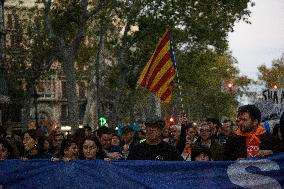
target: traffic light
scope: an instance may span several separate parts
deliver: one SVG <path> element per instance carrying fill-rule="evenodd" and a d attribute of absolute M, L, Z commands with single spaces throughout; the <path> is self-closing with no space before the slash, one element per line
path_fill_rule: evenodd
<path fill-rule="evenodd" d="M 234 86 L 235 85 L 231 82 L 228 82 L 227 85 L 228 90 L 231 91 L 233 90 Z"/>
<path fill-rule="evenodd" d="M 176 121 L 174 116 L 169 116 L 167 119 L 168 126 L 169 125 L 174 125 Z"/>
<path fill-rule="evenodd" d="M 278 88 L 279 87 L 275 84 L 273 87 L 274 90 L 277 90 Z"/>
<path fill-rule="evenodd" d="M 99 126 L 105 126 L 103 125 L 107 124 L 107 119 L 104 117 L 100 117 L 99 120 Z"/>

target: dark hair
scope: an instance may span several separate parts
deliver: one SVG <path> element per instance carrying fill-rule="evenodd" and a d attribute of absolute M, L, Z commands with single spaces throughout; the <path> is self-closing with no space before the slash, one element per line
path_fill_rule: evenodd
<path fill-rule="evenodd" d="M 38 152 L 39 153 L 43 153 L 44 151 L 43 147 L 44 145 L 44 135 L 40 132 L 38 130 L 32 129 L 30 129 L 28 130 L 23 133 L 23 138 L 25 134 L 29 134 L 30 137 L 38 142 L 36 148 Z"/>
<path fill-rule="evenodd" d="M 93 129 L 89 126 L 84 126 L 84 129 L 87 130 L 91 130 Z"/>
<path fill-rule="evenodd" d="M 4 148 L 6 148 L 8 152 L 8 158 L 6 159 L 15 159 L 15 155 L 14 150 L 12 146 L 7 140 L 1 139 L 0 140 L 0 144 L 2 144 Z"/>
<path fill-rule="evenodd" d="M 97 130 L 97 136 L 100 137 L 104 134 L 107 134 L 112 135 L 113 132 L 111 131 L 113 130 L 105 126 L 103 126 L 101 127 Z"/>
<path fill-rule="evenodd" d="M 195 145 L 194 147 L 193 145 L 191 156 L 191 161 L 196 161 L 196 157 L 201 154 L 207 155 L 209 158 L 209 162 L 211 159 L 211 154 L 210 150 L 207 146 L 201 145 Z"/>
<path fill-rule="evenodd" d="M 131 132 L 135 132 L 133 128 L 129 126 L 125 126 L 122 130 L 122 134 L 126 134 Z"/>
<path fill-rule="evenodd" d="M 282 136 L 282 141 L 281 141 L 283 145 L 284 143 L 284 125 L 278 124 L 276 124 L 273 129 L 273 135 L 277 138 L 279 138 L 278 133 L 279 129 L 280 130 L 281 138 Z M 280 122 L 281 124 L 281 119 Z"/>
<path fill-rule="evenodd" d="M 0 128 L 0 139 L 1 137 L 6 138 L 7 134 L 5 128 L 1 127 Z"/>
<path fill-rule="evenodd" d="M 211 123 L 218 125 L 216 126 L 217 130 L 222 126 L 221 122 L 217 119 L 215 118 L 207 118 L 206 120 L 207 124 L 209 122 L 213 122 Z"/>
<path fill-rule="evenodd" d="M 77 144 L 74 140 L 70 139 L 67 139 L 63 141 L 60 151 L 61 156 L 64 157 L 64 151 L 70 148 L 70 147 L 74 142 L 77 146 Z"/>
<path fill-rule="evenodd" d="M 97 147 L 96 159 L 102 159 L 106 156 L 105 152 L 104 152 L 102 147 L 97 137 L 88 137 L 84 139 L 82 145 L 80 149 L 80 155 L 81 159 L 85 159 L 83 152 L 83 145 L 86 140 L 89 140 L 94 141 Z"/>
<path fill-rule="evenodd" d="M 186 130 L 191 129 L 189 128 L 193 128 L 193 124 L 191 123 L 187 123 L 186 126 Z"/>
<path fill-rule="evenodd" d="M 161 119 L 157 119 L 155 120 L 154 118 L 153 120 L 149 120 L 145 122 L 145 126 L 148 127 L 146 126 L 154 127 L 158 127 L 162 129 L 162 127 L 163 129 L 165 125 L 165 121 Z"/>
<path fill-rule="evenodd" d="M 85 137 L 85 129 L 83 128 L 80 128 L 76 129 L 72 136 L 70 136 L 72 137 L 68 139 L 72 140 L 77 142 L 76 143 L 79 147 L 80 148 Z"/>
<path fill-rule="evenodd" d="M 258 108 L 254 105 L 243 105 L 245 106 L 240 106 L 238 109 L 238 114 L 249 113 L 250 118 L 253 120 L 257 119 L 258 123 L 260 123 L 261 117 L 261 113 L 259 109 L 260 108 Z"/>
<path fill-rule="evenodd" d="M 284 112 L 283 112 L 280 118 L 280 122 L 279 123 L 281 127 L 284 127 Z"/>

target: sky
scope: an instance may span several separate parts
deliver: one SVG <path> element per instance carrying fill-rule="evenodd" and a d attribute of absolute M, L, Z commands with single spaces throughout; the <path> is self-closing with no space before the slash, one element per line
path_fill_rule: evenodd
<path fill-rule="evenodd" d="M 257 80 L 257 76 L 258 72 L 257 67 L 260 65 L 264 64 L 270 67 L 272 63 L 272 60 L 279 59 L 284 52 L 284 0 L 254 0 L 255 6 L 249 9 L 252 11 L 250 19 L 251 24 L 247 24 L 242 21 L 235 24 L 234 28 L 234 32 L 230 33 L 228 38 L 229 40 L 229 46 L 231 51 L 233 55 L 238 61 L 238 66 L 242 75 L 246 75 L 251 78 Z"/>

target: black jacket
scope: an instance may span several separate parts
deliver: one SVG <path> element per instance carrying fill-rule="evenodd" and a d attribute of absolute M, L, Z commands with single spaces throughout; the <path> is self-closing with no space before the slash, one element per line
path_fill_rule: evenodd
<path fill-rule="evenodd" d="M 175 161 L 182 161 L 183 159 L 174 147 L 164 142 L 162 142 L 157 145 L 150 145 L 146 143 L 146 141 L 144 141 L 144 142 L 136 145 L 131 149 L 127 158 L 127 160 L 156 160 Z"/>
<path fill-rule="evenodd" d="M 227 160 L 236 160 L 239 158 L 245 158 L 247 157 L 246 142 L 246 138 L 245 136 L 241 136 L 234 134 L 232 137 L 228 138 L 227 142 L 225 146 L 224 153 L 224 159 Z M 266 132 L 258 136 L 259 137 L 261 142 L 259 149 L 262 150 L 272 150 L 273 152 L 277 152 L 279 149 L 279 144 L 276 139 L 272 134 Z"/>

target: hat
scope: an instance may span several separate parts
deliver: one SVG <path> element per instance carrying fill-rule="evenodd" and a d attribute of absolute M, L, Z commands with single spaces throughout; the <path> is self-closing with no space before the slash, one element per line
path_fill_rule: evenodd
<path fill-rule="evenodd" d="M 122 130 L 122 134 L 128 134 L 126 133 L 134 132 L 133 128 L 129 126 L 125 126 Z"/>

